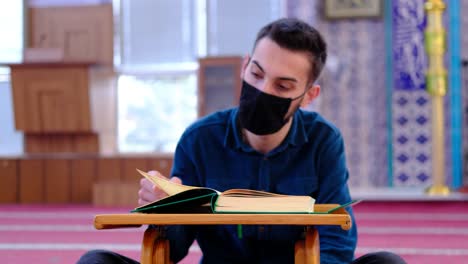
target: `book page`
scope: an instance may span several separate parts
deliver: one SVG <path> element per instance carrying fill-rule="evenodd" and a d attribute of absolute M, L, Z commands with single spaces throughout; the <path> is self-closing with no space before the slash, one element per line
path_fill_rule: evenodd
<path fill-rule="evenodd" d="M 247 213 L 312 213 L 314 210 L 314 199 L 309 196 L 288 196 L 284 195 L 274 196 L 232 196 L 220 195 L 217 199 L 215 203 L 214 211 L 217 212 Z"/>
<path fill-rule="evenodd" d="M 222 193 L 223 196 L 248 196 L 253 197 L 251 196 L 258 197 L 279 197 L 288 196 L 286 195 L 285 195 L 273 193 L 262 191 L 246 189 L 229 189 L 231 190 L 227 190 Z"/>
<path fill-rule="evenodd" d="M 200 188 L 200 187 L 191 186 L 175 183 L 164 177 L 157 176 L 153 175 L 151 175 L 138 169 L 137 170 L 138 172 L 147 179 L 156 185 L 168 195 L 171 196 L 188 190 Z"/>

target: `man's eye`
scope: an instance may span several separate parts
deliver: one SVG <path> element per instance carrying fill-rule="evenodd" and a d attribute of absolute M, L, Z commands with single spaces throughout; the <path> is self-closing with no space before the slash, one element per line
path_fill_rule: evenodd
<path fill-rule="evenodd" d="M 286 86 L 282 85 L 278 85 L 278 88 L 281 90 L 287 90 L 290 89 Z"/>
<path fill-rule="evenodd" d="M 258 79 L 261 78 L 261 75 L 257 73 L 253 72 L 250 73 L 254 76 L 254 77 Z"/>

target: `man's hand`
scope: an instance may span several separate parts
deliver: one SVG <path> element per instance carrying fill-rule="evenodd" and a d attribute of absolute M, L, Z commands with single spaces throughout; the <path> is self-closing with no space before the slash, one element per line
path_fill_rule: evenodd
<path fill-rule="evenodd" d="M 139 205 L 143 205 L 154 201 L 163 198 L 167 196 L 168 195 L 151 182 L 145 178 L 140 179 L 140 189 L 138 192 L 139 199 L 138 202 Z M 170 181 L 181 184 L 182 182 L 180 178 L 176 177 L 171 177 Z M 153 175 L 164 177 L 163 175 L 156 171 L 149 171 L 148 174 Z"/>

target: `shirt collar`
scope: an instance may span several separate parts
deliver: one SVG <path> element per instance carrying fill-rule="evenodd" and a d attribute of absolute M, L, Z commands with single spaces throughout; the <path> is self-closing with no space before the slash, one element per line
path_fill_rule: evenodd
<path fill-rule="evenodd" d="M 268 154 L 269 156 L 285 150 L 289 146 L 296 146 L 301 145 L 307 142 L 308 140 L 302 116 L 304 112 L 300 109 L 295 112 L 290 130 L 285 140 L 278 147 Z M 224 141 L 224 146 L 232 148 L 238 150 L 240 149 L 246 152 L 255 152 L 255 150 L 243 141 L 241 130 L 238 120 L 238 108 L 235 108 L 231 113 L 226 130 Z"/>

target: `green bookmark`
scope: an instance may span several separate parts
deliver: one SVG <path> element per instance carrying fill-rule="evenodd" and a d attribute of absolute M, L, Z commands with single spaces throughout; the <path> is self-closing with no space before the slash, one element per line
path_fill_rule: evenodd
<path fill-rule="evenodd" d="M 240 225 L 237 225 L 237 234 L 239 239 L 242 239 L 243 235 L 242 229 L 242 225 L 238 224 Z"/>

